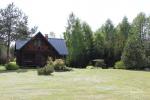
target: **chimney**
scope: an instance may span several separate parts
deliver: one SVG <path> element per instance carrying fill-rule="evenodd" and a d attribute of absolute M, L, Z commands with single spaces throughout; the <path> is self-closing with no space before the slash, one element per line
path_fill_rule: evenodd
<path fill-rule="evenodd" d="M 45 34 L 45 37 L 48 41 L 48 34 Z"/>

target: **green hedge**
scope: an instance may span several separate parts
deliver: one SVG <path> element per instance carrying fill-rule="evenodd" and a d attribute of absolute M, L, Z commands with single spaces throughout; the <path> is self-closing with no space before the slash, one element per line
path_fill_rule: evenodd
<path fill-rule="evenodd" d="M 19 69 L 19 66 L 15 63 L 17 62 L 9 62 L 9 63 L 5 65 L 6 70 L 15 70 Z"/>

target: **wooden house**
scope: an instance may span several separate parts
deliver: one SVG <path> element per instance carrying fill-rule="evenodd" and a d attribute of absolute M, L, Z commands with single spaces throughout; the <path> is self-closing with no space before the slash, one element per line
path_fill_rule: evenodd
<path fill-rule="evenodd" d="M 39 32 L 34 36 L 35 37 L 24 39 L 20 39 L 16 41 L 15 46 L 16 63 L 21 66 L 44 66 L 46 63 L 48 57 L 52 57 L 54 59 L 58 58 L 62 58 L 66 57 L 68 53 L 66 45 L 64 39 L 48 38 L 48 35 L 44 36 Z"/>

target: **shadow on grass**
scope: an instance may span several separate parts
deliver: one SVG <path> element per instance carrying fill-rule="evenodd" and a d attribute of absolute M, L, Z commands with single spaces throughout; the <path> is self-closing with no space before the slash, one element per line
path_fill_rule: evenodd
<path fill-rule="evenodd" d="M 135 71 L 140 72 L 150 72 L 150 69 L 146 70 L 147 69 L 125 69 L 129 71 L 133 71 L 134 73 L 134 71 L 137 72 Z"/>
<path fill-rule="evenodd" d="M 68 69 L 59 70 L 55 70 L 55 72 L 68 72 L 75 71 L 71 68 L 66 68 Z"/>
<path fill-rule="evenodd" d="M 13 72 L 20 73 L 24 73 L 30 71 L 35 71 L 37 69 L 21 69 L 23 68 L 16 70 L 5 70 L 7 69 L 0 70 L 0 73 L 8 73 Z"/>
<path fill-rule="evenodd" d="M 30 71 L 36 71 L 38 69 L 35 67 L 22 67 L 24 68 L 21 67 L 20 69 L 16 70 L 6 70 L 5 67 L 0 67 L 0 74 L 3 73 L 9 73 L 13 72 L 20 73 L 24 73 Z M 75 71 L 71 68 L 66 68 L 68 69 L 60 70 L 55 70 L 55 72 L 68 72 Z"/>

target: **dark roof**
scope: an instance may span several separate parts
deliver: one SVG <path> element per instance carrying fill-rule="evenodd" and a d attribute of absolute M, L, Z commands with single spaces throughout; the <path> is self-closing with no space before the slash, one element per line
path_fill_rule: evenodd
<path fill-rule="evenodd" d="M 30 39 L 30 38 L 26 39 L 21 39 L 16 41 L 16 50 L 18 50 L 22 48 Z"/>
<path fill-rule="evenodd" d="M 57 49 L 57 52 L 61 55 L 68 55 L 68 53 L 65 41 L 64 39 L 63 39 L 49 38 L 48 41 L 55 49 L 56 51 Z"/>
<path fill-rule="evenodd" d="M 65 41 L 64 39 L 50 38 L 48 38 L 48 41 L 54 48 L 59 54 L 60 55 L 68 55 L 68 53 Z M 27 38 L 29 39 L 22 39 L 24 40 L 21 39 L 16 41 L 16 50 L 18 50 L 22 48 L 28 41 L 30 41 L 31 38 Z"/>

